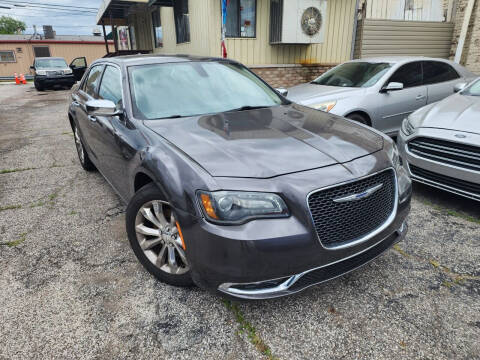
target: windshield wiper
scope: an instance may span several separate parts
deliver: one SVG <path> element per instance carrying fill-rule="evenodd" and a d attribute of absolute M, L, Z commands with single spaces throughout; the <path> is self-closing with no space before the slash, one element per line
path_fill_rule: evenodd
<path fill-rule="evenodd" d="M 231 109 L 224 112 L 230 112 L 239 111 L 250 110 L 266 108 L 271 107 L 271 106 L 264 105 L 262 106 L 252 106 L 246 105 L 248 106 L 244 106 L 237 108 Z"/>
<path fill-rule="evenodd" d="M 166 119 L 181 118 L 186 116 L 179 115 L 177 114 L 178 115 L 173 115 L 165 117 L 159 118 L 160 119 Z"/>

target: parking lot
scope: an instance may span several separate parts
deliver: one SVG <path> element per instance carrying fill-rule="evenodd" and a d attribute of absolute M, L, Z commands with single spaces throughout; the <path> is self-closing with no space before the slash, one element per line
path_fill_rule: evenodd
<path fill-rule="evenodd" d="M 478 203 L 415 184 L 407 238 L 372 263 L 352 273 L 290 297 L 267 301 L 232 303 L 197 288 L 183 289 L 162 284 L 149 275 L 137 261 L 129 246 L 124 226 L 124 207 L 119 198 L 99 173 L 86 173 L 79 165 L 70 126 L 66 115 L 70 96 L 68 91 L 37 92 L 32 86 L 0 85 L 0 334 L 0 359 L 39 358 L 104 358 L 255 359 L 259 358 L 304 359 L 318 358 L 333 359 L 480 359 L 480 207 Z"/>

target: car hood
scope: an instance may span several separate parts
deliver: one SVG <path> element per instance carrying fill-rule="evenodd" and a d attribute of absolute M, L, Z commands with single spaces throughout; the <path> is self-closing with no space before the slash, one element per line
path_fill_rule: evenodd
<path fill-rule="evenodd" d="M 383 137 L 367 128 L 334 115 L 325 113 L 294 104 L 254 110 L 221 113 L 213 115 L 163 120 L 146 120 L 145 125 L 184 152 L 213 176 L 260 178 L 266 178 L 347 162 L 383 149 Z"/>
<path fill-rule="evenodd" d="M 480 97 L 455 94 L 431 106 L 422 109 L 412 116 L 419 117 L 419 127 L 441 128 L 474 133 L 480 133 Z"/>
<path fill-rule="evenodd" d="M 288 89 L 288 99 L 301 104 L 311 104 L 322 100 L 337 99 L 349 96 L 354 96 L 362 93 L 366 90 L 362 88 L 344 87 L 328 86 L 309 83 L 298 85 Z"/>

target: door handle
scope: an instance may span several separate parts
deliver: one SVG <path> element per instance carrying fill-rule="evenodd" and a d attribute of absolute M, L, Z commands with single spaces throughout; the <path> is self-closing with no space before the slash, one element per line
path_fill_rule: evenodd
<path fill-rule="evenodd" d="M 416 100 L 422 100 L 427 97 L 424 95 L 417 95 Z"/>
<path fill-rule="evenodd" d="M 98 119 L 94 116 L 89 115 L 88 118 L 91 122 L 96 122 L 97 120 Z"/>

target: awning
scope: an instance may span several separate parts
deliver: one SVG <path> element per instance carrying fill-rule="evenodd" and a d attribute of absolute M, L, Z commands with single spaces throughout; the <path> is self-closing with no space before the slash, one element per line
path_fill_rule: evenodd
<path fill-rule="evenodd" d="M 99 9 L 97 14 L 96 21 L 98 25 L 116 25 L 118 26 L 127 25 L 127 19 L 129 12 L 132 8 L 142 4 L 147 5 L 152 0 L 103 0 L 103 2 Z"/>

